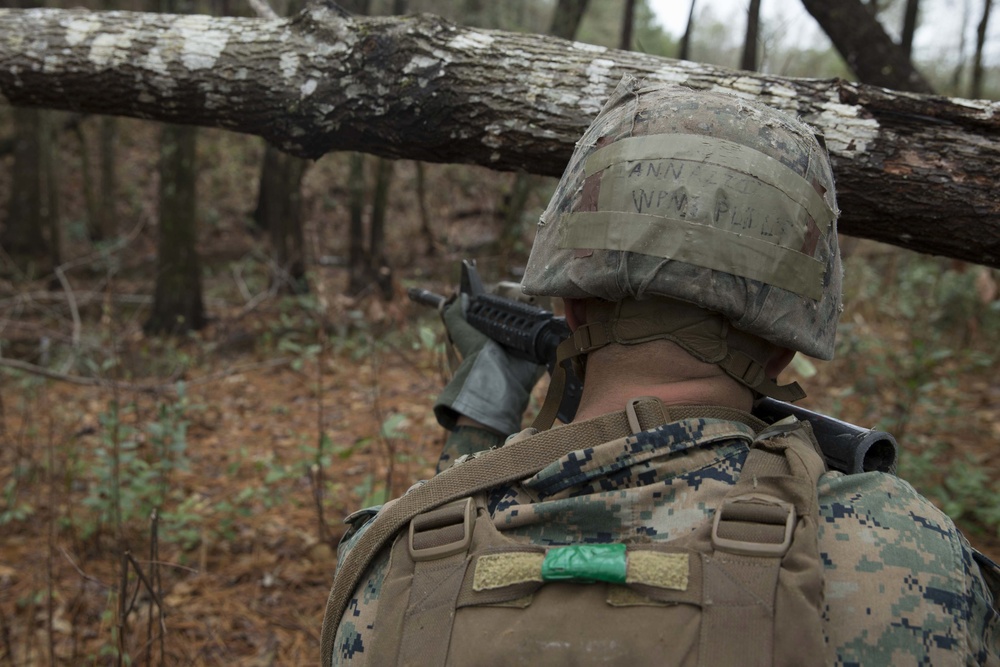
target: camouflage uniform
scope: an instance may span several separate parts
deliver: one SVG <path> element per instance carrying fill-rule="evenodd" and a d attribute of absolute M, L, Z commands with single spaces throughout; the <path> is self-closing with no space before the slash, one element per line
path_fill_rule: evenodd
<path fill-rule="evenodd" d="M 824 564 L 826 665 L 1000 665 L 1000 626 L 989 581 L 998 582 L 998 569 L 973 551 L 950 519 L 901 479 L 881 472 L 850 475 L 830 471 L 820 479 L 820 551 Z M 488 498 L 494 523 L 506 536 L 546 545 L 668 540 L 690 532 L 709 518 L 720 499 L 737 478 L 757 427 L 745 423 L 708 419 L 682 420 L 564 457 L 518 485 L 495 489 Z M 363 584 L 358 588 L 337 631 L 333 665 L 366 665 L 365 647 L 377 629 L 372 626 L 389 557 L 387 549 L 373 563 Z M 491 437 L 467 427 L 452 436 L 447 451 L 469 453 Z M 352 529 L 341 544 L 341 562 L 375 511 L 371 509 L 352 516 Z"/>

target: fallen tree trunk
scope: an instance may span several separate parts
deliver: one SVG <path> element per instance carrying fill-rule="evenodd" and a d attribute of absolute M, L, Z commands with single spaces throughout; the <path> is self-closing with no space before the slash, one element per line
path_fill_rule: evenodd
<path fill-rule="evenodd" d="M 1000 103 L 909 94 L 837 80 L 793 79 L 758 75 L 566 41 L 552 37 L 463 28 L 434 17 L 350 18 L 319 2 L 290 20 L 277 20 L 66 10 L 0 10 L 0 93 L 12 104 L 132 116 L 167 122 L 214 126 L 259 135 L 289 153 L 313 159 L 331 151 L 347 150 L 426 161 L 468 163 L 548 175 L 560 175 L 578 137 L 624 73 L 696 88 L 726 89 L 801 116 L 824 133 L 837 174 L 842 232 L 917 250 L 1000 267 Z"/>

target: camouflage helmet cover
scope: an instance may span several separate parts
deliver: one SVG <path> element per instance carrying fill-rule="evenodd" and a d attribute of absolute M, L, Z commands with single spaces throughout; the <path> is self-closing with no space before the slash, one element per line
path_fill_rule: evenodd
<path fill-rule="evenodd" d="M 840 307 L 842 274 L 836 231 L 837 210 L 830 159 L 810 128 L 781 112 L 733 96 L 670 86 L 645 87 L 627 75 L 580 141 L 540 222 L 522 283 L 526 294 L 618 301 L 660 296 L 686 301 L 723 315 L 733 326 L 771 342 L 822 359 L 831 359 Z"/>

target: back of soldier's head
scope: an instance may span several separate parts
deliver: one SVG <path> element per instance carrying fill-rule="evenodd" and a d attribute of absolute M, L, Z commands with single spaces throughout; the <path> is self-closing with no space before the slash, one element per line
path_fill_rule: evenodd
<path fill-rule="evenodd" d="M 832 172 L 827 154 L 811 129 L 779 111 L 732 96 L 671 86 L 645 87 L 627 76 L 583 136 L 540 223 L 522 284 L 526 293 L 571 298 L 593 298 L 616 302 L 665 297 L 716 312 L 734 327 L 776 345 L 824 359 L 831 359 L 840 306 L 841 270 L 836 231 L 837 210 Z"/>

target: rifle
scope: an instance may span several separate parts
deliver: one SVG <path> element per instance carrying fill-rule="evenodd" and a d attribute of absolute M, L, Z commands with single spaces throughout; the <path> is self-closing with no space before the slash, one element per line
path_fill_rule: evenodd
<path fill-rule="evenodd" d="M 488 292 L 484 287 L 473 262 L 463 259 L 460 292 L 468 296 L 467 321 L 474 327 L 506 348 L 512 355 L 546 365 L 550 373 L 554 369 L 557 346 L 571 334 L 564 318 L 555 316 L 552 312 L 536 305 Z M 773 423 L 790 416 L 810 423 L 823 452 L 828 468 L 850 474 L 875 471 L 894 473 L 898 448 L 895 438 L 887 432 L 864 428 L 772 398 L 764 397 L 755 403 L 753 414 L 767 423 Z M 575 415 L 582 391 L 582 385 L 569 362 L 564 362 L 567 375 L 566 388 L 560 404 L 558 419 L 568 424 Z M 421 288 L 409 288 L 408 293 L 410 300 L 441 310 L 448 301 L 445 297 Z"/>

